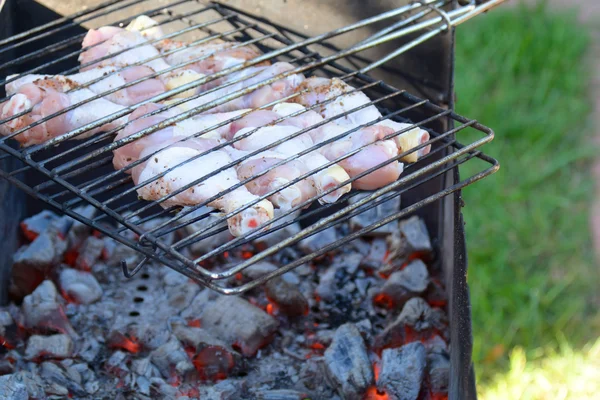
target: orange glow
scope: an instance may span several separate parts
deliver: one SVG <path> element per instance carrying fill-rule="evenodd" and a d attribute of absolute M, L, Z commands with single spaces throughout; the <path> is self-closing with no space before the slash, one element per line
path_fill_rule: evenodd
<path fill-rule="evenodd" d="M 115 339 L 110 345 L 110 347 L 115 348 L 119 348 L 127 351 L 131 353 L 138 353 L 141 349 L 141 344 L 138 342 L 136 337 L 134 336 L 127 337 L 127 336 L 119 333 Z"/>
<path fill-rule="evenodd" d="M 373 368 L 375 380 L 376 382 L 379 378 L 380 370 L 380 367 L 378 363 L 373 363 Z"/>
<path fill-rule="evenodd" d="M 20 225 L 22 231 L 27 240 L 31 241 L 35 240 L 38 236 L 38 233 L 35 232 L 28 229 L 27 225 L 23 222 L 21 222 Z"/>
<path fill-rule="evenodd" d="M 391 309 L 393 308 L 394 304 L 392 297 L 385 293 L 379 293 L 373 297 L 373 301 L 375 305 L 386 308 Z"/>
<path fill-rule="evenodd" d="M 448 396 L 447 394 L 437 393 L 430 393 L 429 399 L 432 400 L 448 400 Z"/>
<path fill-rule="evenodd" d="M 315 292 L 314 297 L 316 302 L 320 302 L 321 301 L 321 297 L 317 294 Z"/>
<path fill-rule="evenodd" d="M 229 258 L 230 255 L 228 251 L 224 251 L 226 252 L 223 252 L 223 257 L 225 258 Z"/>
<path fill-rule="evenodd" d="M 92 236 L 97 237 L 95 238 L 100 238 L 102 237 L 102 233 L 100 231 L 96 230 L 95 230 L 92 232 Z"/>
<path fill-rule="evenodd" d="M 325 347 L 322 343 L 316 342 L 312 344 L 311 343 L 310 348 L 317 350 L 324 350 L 325 348 Z"/>
<path fill-rule="evenodd" d="M 240 281 L 243 280 L 243 274 L 240 272 L 239 272 L 235 274 L 235 278 Z"/>
<path fill-rule="evenodd" d="M 372 386 L 367 389 L 367 390 L 364 397 L 363 396 L 363 400 L 389 400 L 389 396 L 384 391 L 380 391 L 375 387 L 377 386 Z"/>
<path fill-rule="evenodd" d="M 15 346 L 8 341 L 7 339 L 2 336 L 0 336 L 0 347 L 3 347 L 9 350 L 11 350 L 15 348 L 17 346 Z"/>
<path fill-rule="evenodd" d="M 252 257 L 253 257 L 254 254 L 252 252 L 248 251 L 243 251 L 241 255 L 243 259 L 248 259 Z"/>
<path fill-rule="evenodd" d="M 188 325 L 190 327 L 197 327 L 197 328 L 201 327 L 201 321 L 199 319 L 189 320 Z"/>
<path fill-rule="evenodd" d="M 203 349 L 194 357 L 192 361 L 198 373 L 201 380 L 208 380 L 213 381 L 226 379 L 229 373 L 234 368 L 234 360 L 232 355 L 226 350 L 218 346 L 208 346 Z"/>
<path fill-rule="evenodd" d="M 273 303 L 268 303 L 268 305 L 266 307 L 266 312 L 270 315 L 274 315 L 276 311 L 277 308 L 276 307 Z"/>
<path fill-rule="evenodd" d="M 79 254 L 77 250 L 68 250 L 64 255 L 64 261 L 67 265 L 74 266 Z"/>
<path fill-rule="evenodd" d="M 67 302 L 68 303 L 77 303 L 76 299 L 67 293 L 66 291 L 62 290 L 61 291 L 62 296 Z"/>
<path fill-rule="evenodd" d="M 200 394 L 199 391 L 199 389 L 195 387 L 193 387 L 187 390 L 180 390 L 180 392 L 179 392 L 181 396 L 186 396 L 192 398 L 198 398 Z"/>

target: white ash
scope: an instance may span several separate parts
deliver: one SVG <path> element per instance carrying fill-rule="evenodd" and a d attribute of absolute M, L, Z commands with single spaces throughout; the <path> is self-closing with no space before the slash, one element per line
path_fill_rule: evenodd
<path fill-rule="evenodd" d="M 59 282 L 62 291 L 79 303 L 84 304 L 90 304 L 99 300 L 102 296 L 103 292 L 101 287 L 95 277 L 91 273 L 69 268 L 67 268 L 60 271 Z"/>
<path fill-rule="evenodd" d="M 192 398 L 225 399 L 248 398 L 272 399 L 315 398 L 361 398 L 367 387 L 375 385 L 372 364 L 378 339 L 386 329 L 403 327 L 409 323 L 433 336 L 423 341 L 427 351 L 426 381 L 437 391 L 444 391 L 447 349 L 444 333 L 446 322 L 441 310 L 417 303 L 401 311 L 374 306 L 373 299 L 387 281 L 377 274 L 385 267 L 388 242 L 382 236 L 360 239 L 309 262 L 239 297 L 221 296 L 196 284 L 175 271 L 150 263 L 132 279 L 125 279 L 117 268 L 124 257 L 131 267 L 140 258 L 135 252 L 111 239 L 86 236 L 78 243 L 97 243 L 101 251 L 88 273 L 55 263 L 50 266 L 51 277 L 25 298 L 22 306 L 0 309 L 0 326 L 9 336 L 17 332 L 17 323 L 28 331 L 16 339 L 16 348 L 0 355 L 0 371 L 10 377 L 11 390 L 24 394 L 20 385 L 24 381 L 26 396 L 34 398 L 106 398 L 117 399 Z M 243 284 L 346 235 L 352 230 L 348 225 L 329 229 L 261 263 L 251 266 L 230 281 L 234 284 Z M 337 355 L 344 347 L 352 349 L 352 367 L 346 370 Z M 202 367 L 200 353 L 204 350 L 219 363 L 212 368 Z M 50 346 L 58 357 L 48 357 L 48 345 L 57 336 L 72 346 Z M 233 255 L 224 262 L 239 263 L 239 256 Z M 419 316 L 431 319 L 425 327 Z M 42 350 L 31 346 L 37 343 L 45 343 Z M 61 227 L 64 221 L 60 219 L 52 225 Z M 71 246 L 75 237 L 69 233 Z M 217 375 L 225 380 L 215 382 Z M 29 341 L 29 354 L 24 354 Z M 427 291 L 416 295 L 427 296 Z"/>

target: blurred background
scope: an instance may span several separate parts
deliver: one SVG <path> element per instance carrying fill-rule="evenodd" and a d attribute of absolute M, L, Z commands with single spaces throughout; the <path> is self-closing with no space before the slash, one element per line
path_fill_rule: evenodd
<path fill-rule="evenodd" d="M 512 0 L 485 15 L 473 19 L 457 29 L 455 77 L 458 113 L 478 120 L 496 131 L 495 141 L 485 147 L 485 152 L 498 159 L 502 166 L 498 173 L 466 189 L 464 193 L 473 324 L 475 365 L 480 399 L 596 399 L 600 398 L 600 239 L 600 159 L 597 154 L 600 141 L 600 0 Z M 361 12 L 367 6 L 358 0 L 304 1 L 285 0 L 255 1 L 230 0 L 225 2 L 290 26 L 311 35 L 345 25 L 365 17 Z M 67 15 L 98 2 L 93 0 L 38 0 L 59 14 Z M 368 7 L 380 12 L 398 5 L 394 0 L 368 2 Z"/>

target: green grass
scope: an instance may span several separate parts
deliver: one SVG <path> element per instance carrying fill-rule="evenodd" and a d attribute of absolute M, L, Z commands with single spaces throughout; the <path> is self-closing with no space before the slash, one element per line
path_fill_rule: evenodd
<path fill-rule="evenodd" d="M 590 138 L 588 91 L 591 79 L 586 61 L 586 52 L 589 46 L 588 29 L 577 22 L 575 14 L 550 12 L 545 6 L 522 8 L 501 7 L 458 28 L 456 82 L 458 112 L 492 127 L 496 133 L 495 141 L 483 148 L 501 162 L 501 169 L 495 175 L 464 190 L 469 256 L 469 281 L 472 295 L 474 334 L 474 356 L 478 377 L 484 386 L 497 373 L 509 369 L 509 353 L 518 345 L 527 357 L 537 357 L 558 350 L 561 336 L 575 349 L 599 335 L 598 300 L 593 300 L 594 291 L 599 288 L 599 273 L 594 263 L 589 228 L 589 207 L 594 188 L 589 171 L 589 161 L 596 150 Z"/>

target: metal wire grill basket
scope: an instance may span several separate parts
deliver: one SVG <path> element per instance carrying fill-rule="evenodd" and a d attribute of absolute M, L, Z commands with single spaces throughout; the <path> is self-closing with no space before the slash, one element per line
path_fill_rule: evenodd
<path fill-rule="evenodd" d="M 123 261 L 123 272 L 129 276 L 136 274 L 149 259 L 160 262 L 221 293 L 232 294 L 243 292 L 332 250 L 358 237 L 381 227 L 495 172 L 499 163 L 476 149 L 493 139 L 493 131 L 479 123 L 371 77 L 368 73 L 423 42 L 496 5 L 501 1 L 452 7 L 444 1 L 423 0 L 321 35 L 306 38 L 294 31 L 220 3 L 201 4 L 191 0 L 178 0 L 156 6 L 155 2 L 136 0 L 132 1 L 111 1 L 89 10 L 1 41 L 0 54 L 7 55 L 23 46 L 35 45 L 36 41 L 56 37 L 78 24 L 92 27 L 127 24 L 138 15 L 145 14 L 157 20 L 168 38 L 182 39 L 194 46 L 220 39 L 258 47 L 264 54 L 242 65 L 233 66 L 167 92 L 37 145 L 17 149 L 11 139 L 29 127 L 0 139 L 0 158 L 18 158 L 23 165 L 13 170 L 0 170 L 0 175 L 31 195 L 141 253 L 143 260 L 132 268 Z M 247 204 L 226 215 L 216 216 L 205 208 L 210 201 L 190 207 L 161 207 L 160 202 L 137 199 L 136 190 L 144 184 L 134 185 L 129 174 L 112 168 L 112 151 L 130 142 L 271 83 L 290 73 L 340 78 L 369 96 L 371 103 L 324 120 L 328 122 L 373 104 L 383 113 L 381 118 L 363 125 L 369 126 L 388 118 L 426 129 L 430 135 L 429 141 L 400 154 L 391 162 L 431 145 L 432 152 L 407 166 L 398 180 L 372 192 L 351 191 L 336 203 L 316 206 L 316 198 L 328 194 L 323 193 L 275 216 L 268 226 L 260 227 L 249 233 L 220 243 L 202 254 L 191 252 L 191 246 L 227 231 L 225 220 L 253 204 Z M 119 141 L 112 141 L 118 128 L 76 141 L 69 140 L 81 137 L 88 131 L 129 113 L 144 103 L 160 101 L 263 61 L 287 61 L 296 66 L 294 70 L 236 91 L 215 101 L 186 111 Z M 470 176 L 453 185 L 426 196 L 411 204 L 304 254 L 291 256 L 286 252 L 289 247 L 406 193 L 462 164 L 472 164 Z M 3 75 L 16 68 L 22 74 L 1 81 L 4 85 L 25 74 L 51 72 L 76 73 L 79 66 L 57 71 L 57 67 L 76 60 L 81 51 L 81 35 L 75 35 L 5 62 L 0 67 Z M 388 27 L 371 34 L 351 47 L 339 49 L 328 40 L 385 21 Z M 260 260 L 278 259 L 279 268 L 242 284 L 232 278 Z M 408 35 L 412 38 L 386 56 L 373 62 L 358 54 L 392 40 L 401 40 Z M 296 223 L 301 223 L 301 230 L 269 247 L 249 246 Z M 45 181 L 31 186 L 23 177 L 34 173 Z M 186 227 L 195 227 L 173 242 L 169 237 Z M 81 205 L 91 205 L 97 210 L 94 216 L 84 213 Z M 186 102 L 189 98 L 176 100 L 163 108 L 171 108 Z M 355 180 L 383 166 L 383 163 L 349 180 Z M 261 107 L 266 109 L 291 98 L 283 98 Z M 196 132 L 196 137 L 205 134 L 213 127 Z M 408 128 L 395 132 L 392 137 L 408 132 Z M 318 144 L 306 151 L 314 151 L 324 144 Z M 298 180 L 318 172 L 314 169 Z M 258 202 L 275 192 L 259 196 Z M 209 178 L 202 175 L 193 184 Z M 281 162 L 301 157 L 301 153 Z M 235 117 L 213 128 L 240 118 Z M 242 186 L 255 176 L 237 184 Z M 357 129 L 348 129 L 344 136 Z"/>

